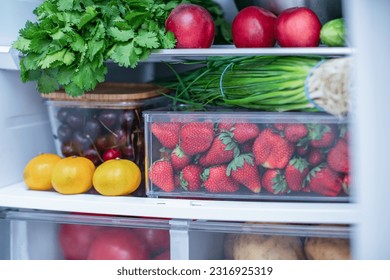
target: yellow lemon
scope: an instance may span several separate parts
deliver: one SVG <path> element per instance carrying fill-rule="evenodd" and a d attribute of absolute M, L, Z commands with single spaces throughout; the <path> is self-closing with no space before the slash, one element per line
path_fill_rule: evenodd
<path fill-rule="evenodd" d="M 64 194 L 78 194 L 87 192 L 92 186 L 92 182 L 93 174 L 95 170 L 95 166 L 92 161 L 84 157 L 72 156 L 65 158 L 61 159 L 55 166 L 53 171 L 51 180 L 53 188 L 58 192 Z"/>
<path fill-rule="evenodd" d="M 27 164 L 23 172 L 23 179 L 27 187 L 32 190 L 49 190 L 52 188 L 51 179 L 53 169 L 57 162 L 61 160 L 60 156 L 56 154 L 47 153 L 43 153 L 31 159 Z"/>
<path fill-rule="evenodd" d="M 93 186 L 97 192 L 103 195 L 110 196 L 114 196 L 127 195 L 135 191 L 139 186 L 141 182 L 141 171 L 139 167 L 133 162 L 129 160 L 125 159 L 121 159 L 117 158 L 103 162 L 102 164 L 97 167 L 93 176 Z"/>

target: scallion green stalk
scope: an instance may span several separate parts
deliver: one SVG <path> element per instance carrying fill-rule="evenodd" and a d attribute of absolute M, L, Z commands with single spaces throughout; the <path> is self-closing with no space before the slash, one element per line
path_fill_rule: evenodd
<path fill-rule="evenodd" d="M 203 107 L 208 106 L 217 106 L 240 107 L 258 110 L 275 111 L 289 111 L 293 110 L 304 111 L 319 111 L 308 99 L 305 92 L 305 85 L 307 77 L 315 66 L 325 58 L 306 56 L 301 57 L 289 56 L 250 56 L 248 57 L 210 57 L 206 60 L 196 62 L 203 66 L 194 70 L 179 74 L 175 71 L 176 81 L 163 83 L 164 86 L 174 89 L 176 93 L 171 97 L 177 102 Z M 174 67 L 169 67 L 174 71 Z"/>

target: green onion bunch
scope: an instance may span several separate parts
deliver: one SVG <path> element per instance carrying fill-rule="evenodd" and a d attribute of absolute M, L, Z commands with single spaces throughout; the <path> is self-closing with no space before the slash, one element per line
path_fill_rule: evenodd
<path fill-rule="evenodd" d="M 162 84 L 174 90 L 175 94 L 171 96 L 175 103 L 183 103 L 199 109 L 211 106 L 239 107 L 265 111 L 319 111 L 323 110 L 308 98 L 305 88 L 310 73 L 323 61 L 325 57 L 315 56 L 251 56 L 237 57 L 208 57 L 205 61 L 188 62 L 201 64 L 201 67 L 182 73 L 176 71 L 172 64 L 167 64 L 174 73 L 176 78 L 172 81 Z"/>

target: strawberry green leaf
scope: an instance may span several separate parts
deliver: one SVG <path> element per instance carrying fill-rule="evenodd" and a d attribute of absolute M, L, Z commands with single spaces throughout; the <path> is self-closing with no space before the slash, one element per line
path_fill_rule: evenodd
<path fill-rule="evenodd" d="M 204 169 L 204 170 L 201 175 L 201 179 L 204 181 L 207 180 L 210 174 L 210 170 L 211 169 L 208 168 Z"/>
<path fill-rule="evenodd" d="M 309 165 L 309 164 L 304 158 L 298 157 L 293 157 L 289 162 L 290 165 L 294 166 L 294 168 L 298 170 L 302 173 Z"/>
<path fill-rule="evenodd" d="M 183 172 L 180 172 L 180 185 L 184 190 L 188 191 L 188 182 L 184 179 L 183 174 Z"/>
<path fill-rule="evenodd" d="M 272 187 L 274 191 L 275 195 L 276 194 L 284 193 L 287 190 L 288 186 L 284 176 L 279 172 L 278 173 L 272 180 L 273 185 Z"/>

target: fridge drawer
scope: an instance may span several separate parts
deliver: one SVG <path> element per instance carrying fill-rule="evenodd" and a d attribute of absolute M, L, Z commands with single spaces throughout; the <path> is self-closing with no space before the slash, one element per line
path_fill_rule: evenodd
<path fill-rule="evenodd" d="M 188 259 L 213 259 L 222 260 L 226 259 L 241 260 L 334 260 L 351 259 L 350 244 L 351 231 L 350 227 L 343 225 L 328 225 L 265 223 L 236 223 L 205 221 L 191 221 L 189 224 L 188 239 Z"/>
<path fill-rule="evenodd" d="M 105 215 L 94 215 L 75 213 L 32 211 L 4 211 L 4 222 L 8 221 L 9 235 L 8 249 L 10 259 L 44 260 L 59 259 L 75 260 L 118 259 L 170 259 L 170 244 L 169 219 L 136 218 Z"/>

